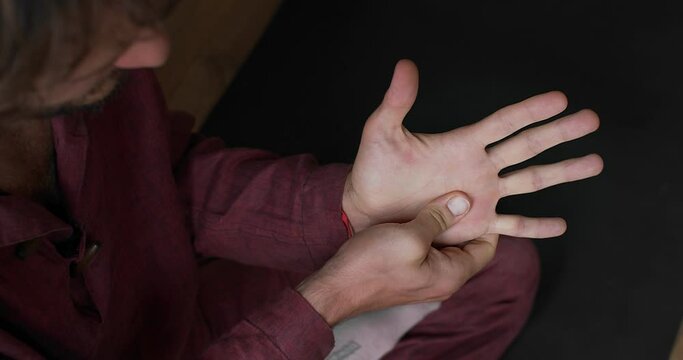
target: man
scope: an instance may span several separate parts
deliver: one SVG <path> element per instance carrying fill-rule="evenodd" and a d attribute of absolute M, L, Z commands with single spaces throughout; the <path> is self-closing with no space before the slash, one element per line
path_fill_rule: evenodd
<path fill-rule="evenodd" d="M 439 135 L 412 134 L 401 125 L 417 94 L 417 69 L 410 61 L 400 61 L 383 103 L 368 120 L 354 167 L 338 164 L 318 166 L 309 155 L 281 158 L 260 150 L 225 149 L 218 140 L 191 135 L 192 118 L 167 111 L 152 74 L 145 69 L 162 65 L 168 54 L 168 42 L 159 23 L 172 4 L 166 0 L 3 0 L 0 15 L 0 147 L 0 354 L 12 358 L 184 358 L 302 359 L 326 357 L 333 347 L 332 327 L 356 315 L 399 305 L 443 301 L 440 306 L 407 332 L 385 358 L 498 358 L 522 326 L 531 307 L 538 277 L 538 262 L 530 241 L 509 236 L 542 238 L 562 235 L 567 227 L 561 218 L 534 219 L 494 213 L 497 201 L 504 196 L 534 192 L 545 187 L 597 175 L 603 167 L 597 154 L 543 166 L 531 167 L 500 176 L 501 170 L 530 158 L 554 145 L 584 136 L 599 127 L 595 113 L 583 111 L 509 137 L 528 125 L 553 117 L 566 109 L 566 98 L 558 91 L 540 95 L 503 109 L 473 125 Z"/>

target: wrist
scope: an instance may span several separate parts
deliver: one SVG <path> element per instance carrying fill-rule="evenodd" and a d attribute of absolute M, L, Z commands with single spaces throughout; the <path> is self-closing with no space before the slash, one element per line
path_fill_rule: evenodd
<path fill-rule="evenodd" d="M 334 285 L 329 281 L 322 280 L 317 273 L 302 281 L 296 289 L 311 305 L 323 318 L 331 327 L 349 317 L 354 311 L 350 307 L 350 302 L 345 300 L 342 289 Z"/>
<path fill-rule="evenodd" d="M 360 209 L 357 205 L 358 201 L 357 196 L 353 188 L 351 181 L 351 174 L 347 178 L 345 185 L 342 202 L 342 209 L 348 219 L 354 233 L 359 232 L 373 225 L 371 218 L 368 214 Z"/>

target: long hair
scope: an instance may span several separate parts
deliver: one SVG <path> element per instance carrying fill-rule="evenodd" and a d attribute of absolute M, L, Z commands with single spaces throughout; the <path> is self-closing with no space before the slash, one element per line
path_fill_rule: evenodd
<path fill-rule="evenodd" d="M 66 78 L 87 55 L 97 40 L 94 36 L 105 12 L 113 12 L 126 16 L 137 25 L 148 25 L 158 23 L 163 19 L 174 4 L 176 0 L 0 0 L 0 113 L 16 108 L 21 108 L 35 92 L 36 82 L 39 77 L 56 81 Z"/>

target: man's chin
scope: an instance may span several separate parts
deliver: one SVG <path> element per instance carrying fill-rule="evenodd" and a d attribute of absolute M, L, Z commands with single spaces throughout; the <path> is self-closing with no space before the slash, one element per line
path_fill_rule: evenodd
<path fill-rule="evenodd" d="M 99 87 L 82 99 L 82 106 L 87 106 L 102 102 L 109 98 L 115 92 L 119 85 L 119 77 L 114 78 L 110 78 Z"/>
<path fill-rule="evenodd" d="M 122 76 L 118 72 L 116 75 L 109 77 L 104 81 L 94 88 L 87 94 L 79 99 L 71 102 L 59 108 L 47 113 L 52 116 L 69 114 L 77 112 L 99 109 L 112 97 L 116 94 L 120 85 Z"/>

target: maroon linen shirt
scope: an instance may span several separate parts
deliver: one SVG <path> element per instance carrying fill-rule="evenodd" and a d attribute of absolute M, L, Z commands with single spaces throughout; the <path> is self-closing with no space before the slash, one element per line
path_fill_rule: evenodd
<path fill-rule="evenodd" d="M 262 150 L 226 149 L 219 140 L 191 136 L 192 119 L 184 114 L 169 113 L 151 71 L 132 71 L 120 91 L 101 109 L 53 119 L 57 179 L 70 219 L 66 222 L 38 204 L 13 195 L 0 196 L 0 354 L 14 358 L 141 358 L 158 359 L 208 357 L 237 359 L 280 358 L 300 359 L 321 358 L 332 349 L 333 338 L 329 326 L 299 293 L 289 288 L 217 339 L 210 339 L 197 301 L 198 261 L 207 257 L 218 257 L 243 263 L 291 271 L 311 271 L 321 266 L 348 237 L 341 219 L 341 202 L 344 180 L 350 168 L 346 165 L 318 166 L 310 155 L 280 158 Z M 73 255 L 58 251 L 58 245 L 70 239 L 76 244 Z M 96 244 L 100 250 L 92 258 L 88 254 Z M 23 246 L 30 240 L 36 240 L 34 248 Z M 78 272 L 78 264 L 91 263 Z"/>

